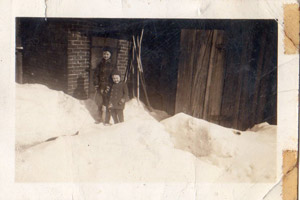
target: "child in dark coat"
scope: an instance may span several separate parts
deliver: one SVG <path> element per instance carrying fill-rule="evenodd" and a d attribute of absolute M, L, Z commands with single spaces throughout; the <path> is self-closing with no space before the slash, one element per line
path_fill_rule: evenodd
<path fill-rule="evenodd" d="M 104 120 L 104 124 L 108 124 L 110 119 L 110 114 L 107 109 L 108 105 L 109 94 L 110 88 L 113 83 L 111 76 L 112 71 L 116 70 L 117 68 L 112 64 L 111 57 L 111 51 L 109 47 L 104 47 L 103 50 L 103 57 L 99 64 L 97 66 L 94 73 L 94 84 L 97 91 L 98 96 L 98 100 L 97 102 L 99 115 L 100 119 L 95 123 L 99 123 Z M 105 112 L 105 118 L 103 115 Z"/>
<path fill-rule="evenodd" d="M 126 100 L 128 97 L 128 89 L 126 83 L 122 82 L 121 79 L 120 73 L 116 70 L 112 72 L 112 76 L 113 84 L 111 88 L 110 93 L 108 108 L 109 108 L 110 112 L 115 124 L 117 123 L 124 122 L 124 117 L 123 112 L 125 105 Z"/>

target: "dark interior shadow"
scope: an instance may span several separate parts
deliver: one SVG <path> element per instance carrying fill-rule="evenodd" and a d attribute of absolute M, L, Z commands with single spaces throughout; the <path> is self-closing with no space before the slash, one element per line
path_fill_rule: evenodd
<path fill-rule="evenodd" d="M 74 91 L 73 96 L 78 99 L 81 99 L 82 100 L 87 98 L 87 93 L 84 89 L 84 78 L 80 75 L 77 79 L 77 86 L 75 90 Z"/>

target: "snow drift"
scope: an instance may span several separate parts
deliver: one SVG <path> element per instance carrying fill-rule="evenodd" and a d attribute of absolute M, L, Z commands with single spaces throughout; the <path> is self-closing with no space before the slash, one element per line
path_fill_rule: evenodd
<path fill-rule="evenodd" d="M 234 156 L 235 152 L 234 153 L 236 139 L 238 138 L 231 129 L 228 129 L 208 122 L 204 120 L 194 118 L 190 116 L 183 113 L 180 113 L 176 115 L 161 122 L 165 125 L 168 132 L 173 136 L 175 145 L 177 148 L 188 151 L 192 153 L 198 157 L 202 156 L 206 156 L 214 154 L 218 156 L 225 157 L 230 157 Z M 227 144 L 231 143 L 231 145 Z"/>
<path fill-rule="evenodd" d="M 227 128 L 181 113 L 162 121 L 166 128 L 166 131 L 170 133 L 173 142 L 176 148 L 190 152 L 201 160 L 208 162 L 224 169 L 224 173 L 218 179 L 218 181 L 234 181 L 267 182 L 274 181 L 276 178 L 276 126 L 263 123 L 255 126 L 251 129 L 243 132 Z M 241 134 L 236 134 L 238 132 Z"/>
<path fill-rule="evenodd" d="M 247 191 L 256 199 L 261 199 L 269 188 L 269 184 L 259 187 L 253 187 L 253 182 L 273 183 L 276 178 L 276 127 L 265 123 L 256 126 L 238 135 L 231 129 L 216 125 L 181 113 L 159 122 L 157 118 L 161 119 L 165 117 L 158 117 L 159 114 L 148 112 L 143 105 L 135 100 L 127 102 L 124 112 L 125 122 L 107 127 L 100 124 L 94 124 L 94 119 L 97 114 L 97 106 L 92 100 L 80 101 L 60 92 L 54 91 L 40 85 L 17 85 L 16 126 L 16 146 L 37 144 L 33 146 L 28 146 L 21 151 L 16 150 L 16 182 L 64 182 L 68 181 L 85 182 L 155 182 L 206 183 L 206 187 L 214 189 L 199 189 L 200 197 L 208 197 L 205 199 L 217 199 L 221 196 L 229 198 L 234 189 L 234 199 L 246 199 L 243 191 Z M 228 182 L 246 182 L 250 183 L 238 188 L 221 185 Z M 46 142 L 45 141 L 56 136 L 56 139 Z M 190 194 L 190 199 L 194 199 L 194 195 Z M 73 134 L 79 130 L 79 134 Z"/>
<path fill-rule="evenodd" d="M 51 90 L 45 86 L 37 84 L 23 84 L 25 85 L 16 84 L 16 146 L 19 147 L 28 146 L 45 141 L 50 138 L 59 136 L 76 134 L 77 130 L 82 126 L 83 122 L 88 123 L 92 123 L 93 119 L 83 104 L 82 104 L 76 99 L 60 91 Z"/>

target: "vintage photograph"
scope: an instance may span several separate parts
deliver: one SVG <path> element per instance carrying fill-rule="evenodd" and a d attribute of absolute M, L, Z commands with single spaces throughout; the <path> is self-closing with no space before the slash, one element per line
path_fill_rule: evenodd
<path fill-rule="evenodd" d="M 36 18 L 16 17 L 16 100 L 15 113 L 16 121 L 15 144 L 15 181 L 24 183 L 41 182 L 190 182 L 244 183 L 273 183 L 277 178 L 277 147 L 277 106 L 278 24 L 277 20 L 245 19 L 141 19 L 101 18 Z"/>

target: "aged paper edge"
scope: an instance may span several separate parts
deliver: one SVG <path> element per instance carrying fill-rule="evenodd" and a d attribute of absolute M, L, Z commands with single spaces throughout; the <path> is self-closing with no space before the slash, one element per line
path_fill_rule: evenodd
<path fill-rule="evenodd" d="M 299 5 L 295 3 L 296 4 L 284 4 L 283 9 L 284 7 L 284 53 L 287 54 L 295 54 L 299 53 L 299 15 L 300 11 L 299 9 Z"/>
<path fill-rule="evenodd" d="M 286 151 L 283 151 L 283 175 L 282 194 L 283 200 L 295 200 L 297 199 L 298 187 L 298 151 L 284 150 Z"/>

